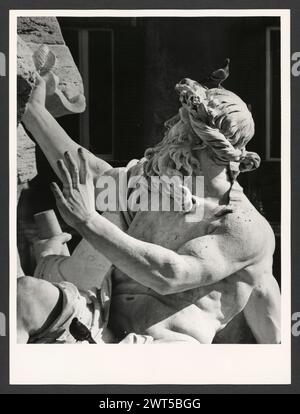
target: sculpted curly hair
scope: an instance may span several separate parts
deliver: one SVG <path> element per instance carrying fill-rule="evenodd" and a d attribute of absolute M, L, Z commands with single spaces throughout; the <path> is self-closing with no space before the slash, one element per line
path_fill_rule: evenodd
<path fill-rule="evenodd" d="M 212 158 L 217 164 L 227 165 L 230 171 L 233 164 L 238 165 L 238 172 L 233 173 L 235 179 L 239 172 L 251 171 L 260 165 L 260 157 L 255 153 L 246 151 L 245 147 L 254 134 L 254 122 L 251 114 L 246 105 L 236 94 L 223 88 L 206 88 L 197 82 L 189 79 L 183 79 L 176 87 L 182 105 L 178 114 L 166 123 L 167 131 L 163 140 L 154 147 L 146 150 L 145 154 L 146 160 L 144 170 L 146 175 L 176 175 L 180 176 L 191 175 L 195 169 L 200 167 L 199 161 L 195 154 L 195 150 L 207 148 Z"/>

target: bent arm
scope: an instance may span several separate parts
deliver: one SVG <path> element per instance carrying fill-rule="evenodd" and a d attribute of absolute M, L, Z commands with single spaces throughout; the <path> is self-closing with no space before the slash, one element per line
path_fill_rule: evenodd
<path fill-rule="evenodd" d="M 229 225 L 212 228 L 208 235 L 197 237 L 184 244 L 181 248 L 176 251 L 171 250 L 160 245 L 139 240 L 127 234 L 103 217 L 96 213 L 94 205 L 94 189 L 88 169 L 84 167 L 86 162 L 84 154 L 79 150 L 79 156 L 82 162 L 81 181 L 79 179 L 79 171 L 75 167 L 75 163 L 69 163 L 69 170 L 65 165 L 62 171 L 65 191 L 64 195 L 55 182 L 52 187 L 60 213 L 67 223 L 73 227 L 97 250 L 123 272 L 136 281 L 162 294 L 168 294 L 180 292 L 197 287 L 213 284 L 251 264 L 254 255 L 258 254 L 251 248 L 251 227 L 240 226 L 239 231 L 233 231 Z"/>
<path fill-rule="evenodd" d="M 73 141 L 43 105 L 30 103 L 29 101 L 26 112 L 23 118 L 23 122 L 25 126 L 31 133 L 34 137 L 47 158 L 50 164 L 59 178 L 61 178 L 61 174 L 57 166 L 57 160 L 64 158 L 64 153 L 68 150 L 76 161 L 77 159 L 77 153 L 80 146 Z M 102 174 L 106 171 L 112 168 L 108 163 L 98 158 L 88 151 L 89 150 L 84 149 L 89 165 L 90 171 L 93 177 L 94 181 Z"/>
<path fill-rule="evenodd" d="M 281 299 L 280 290 L 277 282 L 273 276 L 268 276 L 260 286 L 255 287 L 244 310 L 244 314 L 249 325 L 258 343 L 267 344 L 276 344 L 280 343 L 281 339 L 280 335 L 281 331 L 280 323 L 281 315 Z"/>
<path fill-rule="evenodd" d="M 225 244 L 221 235 L 200 237 L 183 246 L 177 252 L 153 243 L 145 242 L 132 237 L 121 230 L 100 215 L 96 214 L 87 221 L 80 224 L 76 228 L 87 241 L 117 267 L 131 278 L 161 294 L 168 294 L 180 292 L 198 287 L 212 284 L 228 276 L 243 267 L 242 261 L 235 257 L 231 253 L 236 254 L 237 249 L 220 249 L 221 246 L 228 246 L 228 239 Z"/>

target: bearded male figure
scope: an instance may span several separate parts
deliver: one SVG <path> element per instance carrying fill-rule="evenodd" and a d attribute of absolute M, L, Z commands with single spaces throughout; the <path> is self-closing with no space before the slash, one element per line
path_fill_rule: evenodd
<path fill-rule="evenodd" d="M 153 176 L 202 177 L 204 181 L 203 198 L 194 193 L 194 189 L 185 191 L 185 211 L 126 211 L 129 220 L 126 232 L 96 212 L 94 185 L 99 177 L 105 175 L 117 176 L 117 170 L 76 145 L 59 126 L 44 107 L 45 86 L 41 78 L 37 77 L 37 85 L 27 109 L 24 121 L 26 126 L 33 134 L 63 183 L 63 193 L 55 183 L 52 187 L 62 218 L 113 265 L 108 277 L 112 282 L 108 327 L 113 334 L 107 342 L 131 341 L 132 335 L 151 343 L 182 342 L 211 343 L 215 335 L 242 310 L 258 343 L 280 343 L 280 294 L 278 285 L 272 273 L 272 258 L 275 244 L 272 229 L 246 197 L 236 180 L 238 174 L 258 167 L 260 160 L 257 154 L 247 152 L 245 146 L 254 134 L 254 121 L 246 105 L 237 95 L 221 87 L 217 76 L 202 84 L 185 78 L 176 87 L 181 103 L 180 113 L 168 123 L 168 130 L 161 143 L 145 152 L 145 158 L 129 169 L 129 174 L 148 178 Z M 54 283 L 26 276 L 18 279 L 18 342 L 58 342 L 64 332 L 64 342 L 71 342 L 69 328 L 72 319 L 77 316 L 89 329 L 104 322 L 98 309 L 102 299 L 96 292 L 89 304 L 72 283 Z M 197 205 L 204 205 L 204 213 L 199 221 L 191 220 Z"/>

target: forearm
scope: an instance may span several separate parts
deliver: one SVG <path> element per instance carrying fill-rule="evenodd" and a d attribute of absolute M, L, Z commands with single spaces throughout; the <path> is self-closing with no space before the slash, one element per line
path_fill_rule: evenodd
<path fill-rule="evenodd" d="M 270 277 L 265 286 L 259 286 L 254 289 L 244 310 L 245 317 L 255 337 L 259 343 L 275 344 L 281 342 L 281 297 L 279 288 L 277 283 L 273 276 Z"/>
<path fill-rule="evenodd" d="M 265 344 L 277 344 L 281 342 L 280 316 L 270 313 L 263 315 L 256 313 L 256 323 L 251 318 L 249 323 L 249 317 L 245 317 L 253 334 L 258 343 Z"/>
<path fill-rule="evenodd" d="M 57 253 L 53 250 L 50 248 L 48 248 L 44 250 L 34 249 L 36 250 L 35 253 L 36 262 L 38 263 L 39 261 L 44 259 L 44 258 L 48 256 L 57 255 Z M 70 254 L 67 254 L 67 248 L 65 252 L 60 252 L 60 254 L 59 255 L 67 258 L 70 257 Z"/>
<path fill-rule="evenodd" d="M 183 265 L 181 256 L 175 252 L 158 245 L 141 241 L 132 237 L 125 233 L 116 226 L 98 214 L 93 216 L 87 222 L 76 226 L 79 233 L 96 249 L 100 252 L 119 269 L 131 278 L 144 285 L 162 294 L 171 293 L 173 285 L 177 283 L 176 280 L 180 274 Z"/>
<path fill-rule="evenodd" d="M 25 126 L 32 134 L 41 148 L 55 172 L 60 178 L 60 172 L 57 166 L 57 160 L 62 159 L 65 152 L 67 151 L 72 155 L 74 159 L 77 159 L 77 151 L 80 146 L 72 140 L 45 107 L 38 105 L 33 105 L 29 103 L 25 114 L 23 118 L 23 122 Z M 109 164 L 102 160 L 97 158 L 85 150 L 87 155 L 91 172 L 98 176 L 112 167 Z"/>

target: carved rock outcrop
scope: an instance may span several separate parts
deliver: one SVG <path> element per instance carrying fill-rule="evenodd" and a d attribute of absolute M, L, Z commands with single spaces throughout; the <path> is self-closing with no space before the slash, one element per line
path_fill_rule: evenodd
<path fill-rule="evenodd" d="M 19 35 L 18 37 L 17 42 L 17 125 L 20 122 L 25 111 L 26 105 L 29 99 L 32 89 L 34 82 L 34 77 L 35 67 L 34 63 L 32 59 L 32 51 L 22 39 Z"/>
<path fill-rule="evenodd" d="M 70 52 L 64 41 L 57 19 L 54 17 L 18 17 L 17 78 L 17 114 L 18 136 L 18 182 L 22 183 L 30 180 L 36 175 L 36 171 L 34 149 L 35 144 L 30 140 L 25 131 L 20 125 L 23 115 L 26 109 L 26 105 L 30 97 L 34 82 L 35 71 L 39 71 L 42 76 L 49 74 L 44 78 L 47 82 L 47 91 L 46 106 L 50 113 L 55 117 L 59 117 L 67 114 L 80 113 L 85 110 L 85 100 L 82 79 Z M 43 52 L 51 58 L 46 72 L 41 71 L 34 54 Z M 51 59 L 55 61 L 55 65 L 51 65 Z M 53 84 L 48 88 L 49 82 Z"/>

